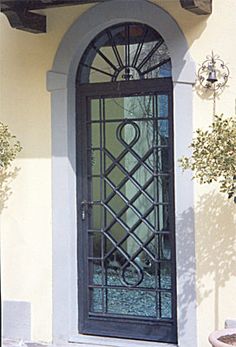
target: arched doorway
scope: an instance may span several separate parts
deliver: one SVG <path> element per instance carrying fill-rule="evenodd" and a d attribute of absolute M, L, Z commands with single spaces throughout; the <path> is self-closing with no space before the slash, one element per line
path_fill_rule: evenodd
<path fill-rule="evenodd" d="M 78 261 L 77 242 L 77 210 L 80 206 L 76 204 L 76 103 L 76 77 L 79 64 L 86 49 L 91 41 L 101 32 L 110 26 L 126 22 L 145 23 L 156 30 L 164 39 L 169 49 L 172 63 L 173 95 L 173 101 L 175 173 L 175 209 L 177 290 L 178 344 L 181 347 L 197 345 L 196 315 L 194 222 L 193 218 L 184 224 L 184 211 L 193 207 L 193 183 L 183 175 L 177 163 L 177 159 L 188 152 L 187 147 L 191 141 L 193 128 L 192 124 L 193 114 L 192 106 L 193 92 L 192 87 L 195 81 L 195 65 L 190 56 L 188 44 L 184 35 L 174 18 L 160 7 L 148 1 L 140 0 L 116 0 L 103 2 L 91 8 L 80 16 L 66 33 L 60 44 L 51 69 L 47 75 L 47 87 L 51 94 L 52 122 L 52 196 L 53 262 L 53 341 L 58 343 L 65 342 L 93 343 L 104 345 L 104 339 L 80 334 L 78 314 L 78 276 L 77 265 Z M 107 345 L 120 345 L 112 339 L 106 338 Z M 186 253 L 186 243 L 189 247 Z"/>
<path fill-rule="evenodd" d="M 105 29 L 93 39 L 85 51 L 80 62 L 77 77 L 77 120 L 76 124 L 77 138 L 77 191 L 78 215 L 78 271 L 79 329 L 80 333 L 177 343 L 176 306 L 174 180 L 173 143 L 173 120 L 171 62 L 168 48 L 160 34 L 148 25 L 132 22 L 125 22 Z"/>

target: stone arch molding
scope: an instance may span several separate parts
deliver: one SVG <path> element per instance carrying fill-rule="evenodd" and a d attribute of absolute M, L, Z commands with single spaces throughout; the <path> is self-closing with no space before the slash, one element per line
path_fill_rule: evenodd
<path fill-rule="evenodd" d="M 171 56 L 173 68 L 172 73 L 174 81 L 193 84 L 195 79 L 195 66 L 190 56 L 188 49 L 188 45 L 183 33 L 173 18 L 164 10 L 158 6 L 145 0 L 113 0 L 102 3 L 91 8 L 83 14 L 78 19 L 64 36 L 56 54 L 53 64 L 52 70 L 48 75 L 49 90 L 54 88 L 53 78 L 51 78 L 51 72 L 55 72 L 66 75 L 68 82 L 74 78 L 80 60 L 89 42 L 99 33 L 107 27 L 117 24 L 123 21 L 135 21 L 147 24 L 152 27 L 161 34 L 167 45 Z"/>
<path fill-rule="evenodd" d="M 52 217 L 53 245 L 52 249 L 53 285 L 53 339 L 55 343 L 76 342 L 101 343 L 104 347 L 104 339 L 97 337 L 85 337 L 78 334 L 77 299 L 77 237 L 76 208 L 75 121 L 76 115 L 75 82 L 78 65 L 83 53 L 90 42 L 96 35 L 107 27 L 126 21 L 134 21 L 143 23 L 152 27 L 162 35 L 169 49 L 172 61 L 172 73 L 174 85 L 174 121 L 175 137 L 174 142 L 176 159 L 187 154 L 187 149 L 192 137 L 192 88 L 195 78 L 195 65 L 191 58 L 186 40 L 177 23 L 168 13 L 158 6 L 145 0 L 111 0 L 99 4 L 91 8 L 79 17 L 64 36 L 57 51 L 52 68 L 47 74 L 47 88 L 51 93 L 52 133 Z M 193 207 L 193 184 L 187 174 L 183 174 L 176 164 L 175 171 L 176 240 L 177 257 L 178 337 L 178 347 L 197 346 L 196 329 L 196 315 L 194 221 L 185 224 L 183 218 L 185 211 Z M 108 345 L 126 346 L 112 339 L 106 339 Z M 186 237 L 183 244 L 183 232 Z M 188 252 L 184 247 L 188 243 Z M 158 347 L 158 342 L 152 345 Z"/>

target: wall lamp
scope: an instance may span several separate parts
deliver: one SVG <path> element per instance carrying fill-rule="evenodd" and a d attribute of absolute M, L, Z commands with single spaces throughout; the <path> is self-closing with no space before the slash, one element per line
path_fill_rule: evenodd
<path fill-rule="evenodd" d="M 229 76 L 229 70 L 222 59 L 217 55 L 214 55 L 213 50 L 211 55 L 206 56 L 206 59 L 202 64 L 198 71 L 197 76 L 201 86 L 207 89 L 215 92 L 216 91 L 223 88 L 226 84 L 228 80 Z"/>

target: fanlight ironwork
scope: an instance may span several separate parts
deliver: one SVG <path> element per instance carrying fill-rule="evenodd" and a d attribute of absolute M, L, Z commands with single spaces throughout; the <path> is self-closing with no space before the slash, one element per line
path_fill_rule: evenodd
<path fill-rule="evenodd" d="M 162 77 L 171 77 L 171 62 L 168 49 L 162 37 L 153 29 L 147 25 L 136 23 L 124 23 L 109 28 L 100 33 L 89 45 L 84 54 L 80 63 L 78 79 L 79 83 L 92 83 L 100 82 L 138 80 Z"/>

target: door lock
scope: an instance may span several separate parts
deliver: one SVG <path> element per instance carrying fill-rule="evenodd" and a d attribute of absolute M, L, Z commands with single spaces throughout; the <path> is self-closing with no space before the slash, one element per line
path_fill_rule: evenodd
<path fill-rule="evenodd" d="M 95 203 L 90 201 L 84 200 L 81 203 L 81 217 L 83 221 L 85 220 L 87 211 L 88 211 L 88 208 L 92 206 Z"/>

